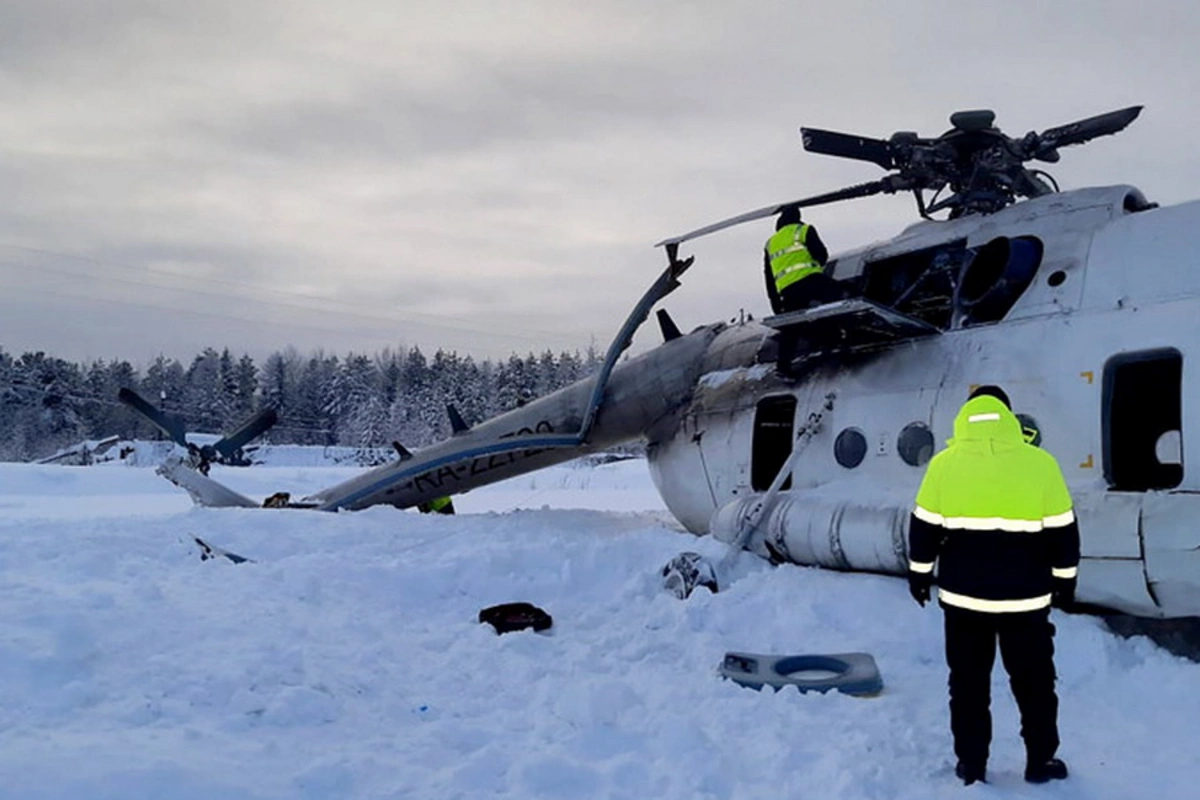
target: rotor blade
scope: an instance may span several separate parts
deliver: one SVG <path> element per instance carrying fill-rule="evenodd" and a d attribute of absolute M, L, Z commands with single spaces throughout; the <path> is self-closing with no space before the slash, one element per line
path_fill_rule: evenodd
<path fill-rule="evenodd" d="M 263 433 L 275 424 L 277 420 L 277 412 L 272 408 L 268 407 L 250 419 L 234 432 L 224 437 L 211 446 L 225 458 L 229 458 L 240 448 Z"/>
<path fill-rule="evenodd" d="M 1052 149 L 1085 142 L 1095 138 L 1120 132 L 1137 118 L 1143 107 L 1139 105 L 1121 109 L 1045 130 L 1038 137 L 1039 149 Z"/>
<path fill-rule="evenodd" d="M 804 149 L 810 152 L 872 162 L 886 169 L 893 169 L 895 165 L 888 142 L 884 140 L 812 128 L 801 127 L 800 132 Z"/>
<path fill-rule="evenodd" d="M 747 212 L 659 242 L 655 246 L 674 245 L 747 222 L 776 215 L 786 207 L 795 206 L 805 208 L 850 199 L 868 196 L 888 190 L 885 181 L 875 181 L 845 188 L 840 190 L 799 200 L 769 206 Z"/>
<path fill-rule="evenodd" d="M 188 446 L 185 436 L 184 426 L 180 421 L 169 417 L 135 392 L 127 388 L 121 388 L 118 395 L 118 400 L 139 413 L 172 440 L 185 448 Z"/>

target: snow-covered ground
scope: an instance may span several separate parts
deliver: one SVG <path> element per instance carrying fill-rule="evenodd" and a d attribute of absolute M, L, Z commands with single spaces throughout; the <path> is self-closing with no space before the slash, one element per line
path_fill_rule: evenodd
<path fill-rule="evenodd" d="M 939 611 L 914 605 L 900 579 L 768 565 L 745 553 L 729 590 L 678 601 L 659 589 L 658 567 L 684 548 L 720 556 L 721 543 L 684 535 L 662 507 L 641 460 L 594 467 L 561 466 L 456 498 L 458 517 L 377 508 L 355 513 L 193 508 L 187 496 L 146 469 L 115 465 L 68 467 L 0 464 L 0 798 L 169 798 L 179 800 L 286 798 L 926 798 L 1193 798 L 1200 789 L 1200 665 L 1170 655 L 1143 638 L 1119 639 L 1092 617 L 1056 615 L 1063 754 L 1074 772 L 1067 782 L 1037 787 L 1024 784 L 1015 709 L 999 666 L 994 681 L 995 740 L 988 785 L 963 788 L 953 775 Z M 748 690 L 721 679 L 715 670 L 727 650 L 782 653 L 870 651 L 881 667 L 886 689 L 876 698 Z M 214 470 L 213 475 L 254 498 L 282 489 L 304 495 L 355 470 L 306 464 Z M 481 607 L 516 599 L 533 602 L 554 615 L 552 632 L 498 635 L 475 620 Z M 257 560 L 246 565 L 200 560 L 186 536 L 195 533 Z"/>

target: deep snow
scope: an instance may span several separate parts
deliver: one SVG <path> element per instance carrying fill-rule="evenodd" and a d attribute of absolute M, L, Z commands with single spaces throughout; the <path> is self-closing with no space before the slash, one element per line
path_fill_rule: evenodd
<path fill-rule="evenodd" d="M 939 611 L 915 606 L 900 579 L 785 566 L 776 568 L 743 553 L 737 582 L 717 596 L 701 591 L 682 603 L 659 589 L 658 567 L 685 548 L 720 556 L 724 545 L 684 534 L 665 511 L 640 460 L 594 467 L 560 466 L 456 498 L 458 517 L 427 516 L 382 507 L 354 513 L 193 508 L 187 495 L 145 469 L 118 464 L 84 467 L 0 464 L 0 797 L 5 798 L 628 798 L 1191 798 L 1200 786 L 1200 665 L 1170 655 L 1143 638 L 1116 638 L 1095 618 L 1057 613 L 1063 755 L 1074 772 L 1066 783 L 1026 786 L 1015 710 L 999 665 L 994 675 L 995 738 L 988 785 L 963 788 L 952 775 Z M 727 650 L 786 653 L 869 651 L 884 674 L 885 691 L 875 698 L 747 690 L 720 679 L 715 669 Z M 299 496 L 344 478 L 355 470 L 304 463 L 214 470 L 214 476 L 255 498 L 283 489 Z M 530 600 L 552 613 L 551 633 L 497 635 L 475 620 L 481 607 L 510 600 Z M 257 563 L 201 562 L 185 536 L 195 532 Z"/>

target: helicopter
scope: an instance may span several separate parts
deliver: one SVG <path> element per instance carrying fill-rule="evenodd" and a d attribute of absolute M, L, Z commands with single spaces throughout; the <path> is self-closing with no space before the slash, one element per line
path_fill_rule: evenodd
<path fill-rule="evenodd" d="M 757 209 L 659 242 L 668 262 L 617 332 L 598 374 L 471 427 L 451 409 L 454 434 L 414 453 L 397 444 L 398 459 L 288 505 L 326 510 L 357 509 L 381 503 L 406 508 L 643 438 L 651 476 L 668 509 L 687 531 L 727 542 L 731 558 L 745 549 L 772 562 L 898 575 L 907 571 L 907 523 L 924 469 L 974 385 L 1004 385 L 1030 441 L 1057 457 L 1072 492 L 1083 541 L 1076 598 L 1087 605 L 1152 619 L 1200 615 L 1200 530 L 1191 522 L 1200 511 L 1200 470 L 1185 470 L 1184 454 L 1200 443 L 1200 406 L 1188 402 L 1200 389 L 1184 362 L 1200 340 L 1200 274 L 1191 263 L 1200 248 L 1200 201 L 1160 208 L 1130 184 L 1061 191 L 1051 176 L 1028 162 L 1054 163 L 1060 149 L 1124 130 L 1142 110 L 1135 106 L 1018 137 L 1004 135 L 990 110 L 956 112 L 949 131 L 933 138 L 900 131 L 885 140 L 801 127 L 801 145 L 810 152 L 867 161 L 891 171 L 880 180 Z M 663 343 L 622 361 L 634 333 L 680 282 L 696 257 L 679 258 L 681 244 L 782 210 L 900 192 L 913 193 L 920 219 L 892 238 L 835 254 L 825 272 L 852 290 L 850 298 L 760 320 L 748 317 L 704 324 L 685 334 L 663 308 L 656 312 Z M 159 470 L 206 506 L 262 505 L 175 461 Z M 707 586 L 715 570 L 684 553 L 663 570 L 670 578 Z M 776 370 L 779 341 L 788 332 L 810 342 L 798 370 Z"/>

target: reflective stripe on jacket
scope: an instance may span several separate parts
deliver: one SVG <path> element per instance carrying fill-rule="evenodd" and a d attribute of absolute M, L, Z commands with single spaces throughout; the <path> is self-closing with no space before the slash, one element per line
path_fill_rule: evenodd
<path fill-rule="evenodd" d="M 822 271 L 820 264 L 815 260 L 805 244 L 810 226 L 806 224 L 791 224 L 783 227 L 770 237 L 766 245 L 771 270 L 776 289 L 780 293 L 789 286 L 808 276 Z"/>
<path fill-rule="evenodd" d="M 967 609 L 995 613 L 1027 611 L 1050 606 L 1053 578 L 1075 578 L 1079 559 L 1079 533 L 1068 490 L 1057 462 L 1049 453 L 1025 442 L 1020 424 L 1010 410 L 997 398 L 982 395 L 967 402 L 955 419 L 954 438 L 931 460 L 920 488 L 910 522 L 910 571 L 930 574 L 937 561 L 940 603 Z"/>

